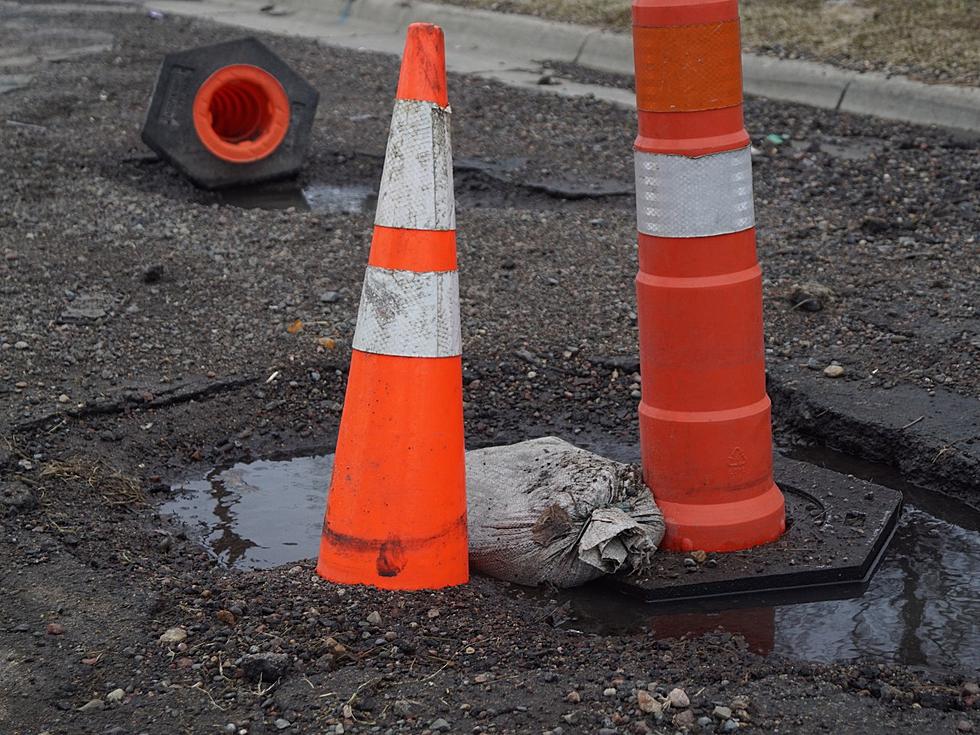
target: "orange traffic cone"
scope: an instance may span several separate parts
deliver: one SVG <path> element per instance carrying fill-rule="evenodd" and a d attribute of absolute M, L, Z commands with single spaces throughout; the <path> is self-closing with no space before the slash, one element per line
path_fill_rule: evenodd
<path fill-rule="evenodd" d="M 379 194 L 374 232 L 354 338 L 350 370 L 316 572 L 333 582 L 366 584 L 389 589 L 437 588 L 465 583 L 468 579 L 461 352 L 450 130 L 442 30 L 428 23 L 409 26 Z"/>
<path fill-rule="evenodd" d="M 738 0 L 633 0 L 633 29 L 639 134 L 635 146 L 640 269 L 636 280 L 642 378 L 640 413 L 641 452 L 645 479 L 663 512 L 668 529 L 662 545 L 667 549 L 721 551 L 744 549 L 777 539 L 785 529 L 784 500 L 772 477 L 770 402 L 765 389 L 761 273 L 756 256 L 749 139 L 743 125 Z"/>

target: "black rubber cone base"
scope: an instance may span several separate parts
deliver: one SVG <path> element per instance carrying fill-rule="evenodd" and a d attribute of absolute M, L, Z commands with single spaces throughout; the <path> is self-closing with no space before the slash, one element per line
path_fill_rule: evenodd
<path fill-rule="evenodd" d="M 787 532 L 775 542 L 744 551 L 707 554 L 707 558 L 698 563 L 699 554 L 658 551 L 652 567 L 644 574 L 618 575 L 611 581 L 622 591 L 650 602 L 675 602 L 737 596 L 756 601 L 775 593 L 795 591 L 810 599 L 822 593 L 835 597 L 835 588 L 848 588 L 867 583 L 884 554 L 900 515 L 902 500 L 900 492 L 809 464 L 787 459 L 776 455 L 775 479 L 785 495 L 787 515 Z"/>

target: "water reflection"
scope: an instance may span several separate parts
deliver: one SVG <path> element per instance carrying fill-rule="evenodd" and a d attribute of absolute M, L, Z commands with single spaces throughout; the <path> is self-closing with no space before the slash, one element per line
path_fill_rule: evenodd
<path fill-rule="evenodd" d="M 774 651 L 776 639 L 776 609 L 771 607 L 725 610 L 712 612 L 682 613 L 655 616 L 650 619 L 648 628 L 656 638 L 670 638 L 699 636 L 719 630 L 744 637 L 750 651 L 765 656 Z"/>
<path fill-rule="evenodd" d="M 267 460 L 237 464 L 231 468 L 214 472 L 206 480 L 189 482 L 179 486 L 183 492 L 163 506 L 162 512 L 176 515 L 191 527 L 200 531 L 203 543 L 224 564 L 245 569 L 268 568 L 316 556 L 322 524 L 327 486 L 332 465 L 332 456 L 297 457 L 287 461 Z"/>
<path fill-rule="evenodd" d="M 711 603 L 716 609 L 694 606 L 664 608 L 643 604 L 600 585 L 559 593 L 538 593 L 566 602 L 572 618 L 563 625 L 600 634 L 647 630 L 660 637 L 695 635 L 718 629 L 744 636 L 751 649 L 761 654 L 774 652 L 817 661 L 837 661 L 865 657 L 943 669 L 972 670 L 980 669 L 980 599 L 977 582 L 980 576 L 980 512 L 916 488 L 898 487 L 905 492 L 906 507 L 884 561 L 868 586 L 819 591 L 825 595 L 842 595 L 846 598 L 789 603 L 787 598 L 751 596 L 732 601 Z M 316 556 L 332 459 L 320 456 L 241 464 L 182 486 L 186 491 L 163 508 L 201 530 L 203 541 L 221 562 L 243 568 L 266 568 Z"/>
<path fill-rule="evenodd" d="M 980 576 L 980 534 L 946 522 L 918 508 L 907 506 L 885 559 L 864 595 L 857 599 L 781 607 L 777 611 L 777 650 L 789 653 L 808 651 L 812 658 L 829 661 L 868 656 L 939 668 L 974 669 L 980 667 L 980 599 L 976 583 Z"/>

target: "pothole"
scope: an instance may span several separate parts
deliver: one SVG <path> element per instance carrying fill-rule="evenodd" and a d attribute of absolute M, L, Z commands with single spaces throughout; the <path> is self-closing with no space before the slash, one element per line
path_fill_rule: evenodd
<path fill-rule="evenodd" d="M 902 490 L 907 505 L 883 562 L 865 590 L 855 586 L 821 590 L 819 600 L 772 596 L 739 598 L 736 602 L 672 605 L 669 609 L 632 600 L 601 584 L 555 593 L 526 591 L 555 601 L 551 624 L 600 635 L 645 631 L 659 637 L 693 636 L 719 629 L 744 636 L 751 648 L 760 654 L 787 654 L 801 659 L 828 662 L 867 658 L 939 669 L 974 670 L 980 666 L 980 605 L 975 580 L 980 578 L 980 511 L 903 482 L 892 469 L 821 450 L 801 450 L 797 457 Z M 280 460 L 262 460 L 213 471 L 204 479 L 179 485 L 180 492 L 161 509 L 198 530 L 203 543 L 221 563 L 238 568 L 261 569 L 316 557 L 333 456 L 303 456 Z"/>

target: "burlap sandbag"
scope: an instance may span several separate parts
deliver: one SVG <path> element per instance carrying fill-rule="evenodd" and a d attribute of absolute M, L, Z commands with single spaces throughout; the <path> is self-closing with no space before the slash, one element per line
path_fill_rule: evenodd
<path fill-rule="evenodd" d="M 569 588 L 623 569 L 643 570 L 664 535 L 663 517 L 635 467 L 609 460 L 581 449 L 553 436 L 510 445 L 471 451 L 466 455 L 470 563 L 473 569 L 487 575 L 525 585 L 548 583 Z"/>

